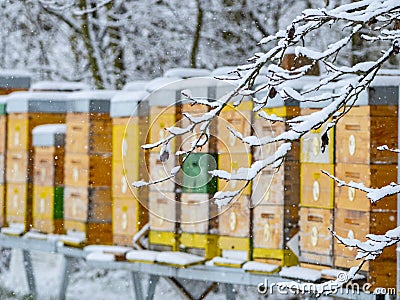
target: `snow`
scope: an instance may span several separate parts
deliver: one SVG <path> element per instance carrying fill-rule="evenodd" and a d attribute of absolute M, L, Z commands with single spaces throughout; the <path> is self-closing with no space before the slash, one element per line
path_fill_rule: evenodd
<path fill-rule="evenodd" d="M 69 234 L 65 235 L 60 235 L 59 241 L 66 244 L 75 245 L 80 245 L 86 242 L 86 238 L 84 235 L 76 234 Z"/>
<path fill-rule="evenodd" d="M 149 92 L 153 92 L 169 84 L 183 79 L 179 78 L 180 77 L 159 77 L 157 78 L 156 78 L 147 83 L 145 87 L 145 90 Z"/>
<path fill-rule="evenodd" d="M 38 232 L 30 231 L 25 234 L 24 234 L 23 238 L 31 239 L 46 240 L 47 240 L 47 234 L 42 233 Z"/>
<path fill-rule="evenodd" d="M 65 113 L 67 110 L 67 105 L 68 97 L 71 93 L 61 92 L 14 92 L 6 96 L 7 108 L 7 113 L 15 113 L 36 111 L 45 112 L 54 112 Z"/>
<path fill-rule="evenodd" d="M 111 117 L 124 117 L 137 116 L 148 115 L 148 107 L 147 102 L 148 92 L 143 90 L 141 91 L 126 91 L 118 92 L 111 100 L 110 109 L 110 113 Z"/>
<path fill-rule="evenodd" d="M 107 253 L 115 253 L 122 254 L 126 253 L 131 250 L 133 249 L 129 247 L 117 246 L 97 245 L 90 245 L 83 248 L 84 251 L 90 253 L 96 252 Z"/>
<path fill-rule="evenodd" d="M 68 112 L 95 112 L 108 113 L 110 110 L 110 105 L 111 99 L 119 92 L 114 90 L 98 90 L 94 91 L 85 91 L 75 92 L 71 93 L 68 97 L 69 103 Z"/>
<path fill-rule="evenodd" d="M 114 254 L 109 253 L 97 252 L 91 252 L 86 256 L 86 260 L 91 261 L 115 261 L 115 259 Z"/>
<path fill-rule="evenodd" d="M 24 224 L 15 223 L 11 223 L 10 222 L 9 227 L 2 227 L 1 229 L 1 233 L 7 235 L 15 236 L 19 236 L 23 234 L 25 230 L 25 228 Z"/>
<path fill-rule="evenodd" d="M 31 77 L 32 75 L 32 73 L 27 70 L 15 69 L 0 69 L 0 76 L 3 77 Z"/>
<path fill-rule="evenodd" d="M 145 87 L 148 82 L 149 81 L 142 80 L 139 80 L 135 81 L 129 82 L 125 84 L 122 90 L 125 91 L 144 91 L 145 89 Z"/>
<path fill-rule="evenodd" d="M 149 250 L 132 250 L 126 253 L 126 259 L 129 261 L 137 261 L 152 262 L 156 262 L 157 256 L 159 253 L 160 252 Z"/>
<path fill-rule="evenodd" d="M 215 257 L 210 261 L 212 261 L 212 265 L 242 265 L 247 261 L 242 259 L 237 259 L 221 257 Z"/>
<path fill-rule="evenodd" d="M 210 76 L 211 72 L 209 70 L 205 69 L 185 68 L 174 68 L 165 72 L 164 77 L 169 78 L 180 78 L 184 79 L 192 77 L 206 77 Z"/>
<path fill-rule="evenodd" d="M 166 264 L 182 266 L 190 265 L 195 264 L 202 263 L 206 260 L 202 257 L 195 255 L 187 253 L 180 252 L 164 251 L 158 254 L 156 258 L 157 262 Z"/>
<path fill-rule="evenodd" d="M 213 70 L 210 75 L 213 77 L 231 78 L 237 78 L 237 74 L 236 73 L 231 73 L 232 72 L 233 72 L 236 70 L 236 66 L 223 66 Z"/>
<path fill-rule="evenodd" d="M 47 124 L 45 125 L 40 125 L 36 127 L 32 130 L 32 140 L 33 146 L 52 146 L 57 145 L 61 146 L 65 144 L 65 140 L 66 126 L 65 124 Z"/>
<path fill-rule="evenodd" d="M 246 262 L 242 267 L 244 270 L 249 271 L 255 271 L 269 273 L 275 272 L 279 270 L 280 266 L 272 264 L 265 263 L 253 261 L 248 261 L 250 262 Z"/>
<path fill-rule="evenodd" d="M 333 278 L 337 278 L 344 275 L 341 274 L 346 273 L 346 271 L 341 270 L 337 269 L 333 269 L 329 268 L 330 269 L 325 269 L 321 270 L 321 276 L 326 277 Z M 353 280 L 360 280 L 365 279 L 365 277 L 364 275 L 356 274 Z"/>
<path fill-rule="evenodd" d="M 32 84 L 30 90 L 33 91 L 74 91 L 89 90 L 90 88 L 87 84 L 80 82 L 57 81 L 56 81 L 42 81 Z"/>
<path fill-rule="evenodd" d="M 283 267 L 279 274 L 282 277 L 307 281 L 315 282 L 321 279 L 321 271 L 300 267 L 294 266 L 292 267 Z"/>

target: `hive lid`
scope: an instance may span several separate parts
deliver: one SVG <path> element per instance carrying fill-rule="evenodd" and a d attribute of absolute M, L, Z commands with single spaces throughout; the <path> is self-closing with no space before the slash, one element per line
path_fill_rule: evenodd
<path fill-rule="evenodd" d="M 147 100 L 148 92 L 143 90 L 141 91 L 123 91 L 116 94 L 111 100 L 110 114 L 112 118 L 121 117 L 140 116 L 144 116 L 148 115 L 148 104 Z"/>
<path fill-rule="evenodd" d="M 32 91 L 58 91 L 62 92 L 63 91 L 68 92 L 85 90 L 89 90 L 91 88 L 86 84 L 81 82 L 59 81 L 42 81 L 32 84 L 32 85 L 30 89 Z"/>
<path fill-rule="evenodd" d="M 31 81 L 31 73 L 25 70 L 0 70 L 0 89 L 27 89 L 30 87 Z"/>
<path fill-rule="evenodd" d="M 175 77 L 178 78 L 184 79 L 194 77 L 207 77 L 211 75 L 211 74 L 210 70 L 206 69 L 188 68 L 172 68 L 165 72 L 164 77 L 173 78 Z"/>
<path fill-rule="evenodd" d="M 6 109 L 7 113 L 37 112 L 46 113 L 65 113 L 67 110 L 67 106 L 68 98 L 69 93 L 59 92 L 15 92 L 6 96 L 6 100 L 7 104 Z"/>
<path fill-rule="evenodd" d="M 382 105 L 398 105 L 399 101 L 399 93 L 400 77 L 400 73 L 394 73 L 394 75 L 387 75 L 390 73 L 383 73 L 386 75 L 380 75 L 376 76 L 367 89 L 362 91 L 355 102 L 354 106 Z M 340 87 L 336 89 L 336 92 L 342 92 L 345 87 Z"/>
<path fill-rule="evenodd" d="M 33 146 L 62 146 L 65 144 L 65 140 L 66 124 L 45 124 L 47 125 L 42 125 L 35 127 L 32 131 L 32 138 Z"/>
<path fill-rule="evenodd" d="M 135 81 L 129 82 L 125 84 L 122 90 L 127 91 L 140 91 L 145 90 L 145 87 L 148 82 L 149 81 L 143 80 L 137 80 Z"/>
<path fill-rule="evenodd" d="M 115 90 L 96 90 L 94 91 L 86 91 L 74 92 L 69 95 L 68 98 L 70 100 L 68 104 L 68 112 L 78 112 L 89 113 L 87 112 L 96 113 L 110 113 L 110 105 L 111 99 L 119 92 Z"/>
<path fill-rule="evenodd" d="M 215 100 L 233 90 L 235 86 L 227 82 L 209 77 L 204 77 L 200 78 L 190 78 L 177 80 L 161 85 L 159 89 L 153 91 L 148 97 L 150 106 L 166 106 L 173 105 L 178 102 L 181 104 L 187 103 L 189 101 L 186 95 L 188 95 L 193 98 L 206 98 L 211 100 Z"/>

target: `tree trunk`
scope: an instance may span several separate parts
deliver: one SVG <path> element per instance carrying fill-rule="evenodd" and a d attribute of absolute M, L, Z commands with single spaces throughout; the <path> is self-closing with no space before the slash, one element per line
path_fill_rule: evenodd
<path fill-rule="evenodd" d="M 201 6 L 201 0 L 196 0 L 197 4 L 197 11 L 198 9 L 197 20 L 196 29 L 195 29 L 193 42 L 191 54 L 191 65 L 192 69 L 197 67 L 196 61 L 197 55 L 199 49 L 200 39 L 203 22 L 203 10 Z"/>
<path fill-rule="evenodd" d="M 99 68 L 99 62 L 94 54 L 94 50 L 95 51 L 91 42 L 90 35 L 89 23 L 88 18 L 88 14 L 84 13 L 81 17 L 82 21 L 81 27 L 82 31 L 82 36 L 86 50 L 89 66 L 91 71 L 94 84 L 98 89 L 104 89 L 104 83 L 101 76 Z M 87 3 L 86 0 L 79 0 L 79 9 L 84 10 L 90 9 L 90 7 L 87 7 Z"/>

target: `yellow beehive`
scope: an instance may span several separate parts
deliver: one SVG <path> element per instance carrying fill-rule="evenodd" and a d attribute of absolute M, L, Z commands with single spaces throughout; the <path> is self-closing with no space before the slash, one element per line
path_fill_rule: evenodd
<path fill-rule="evenodd" d="M 252 113 L 253 103 L 250 101 L 246 101 L 235 107 L 230 104 L 224 107 L 219 116 L 218 121 L 218 153 L 250 153 L 250 148 L 248 144 L 244 144 L 231 133 L 228 128 L 229 127 L 240 133 L 244 136 L 249 136 L 251 132 L 252 117 Z"/>
<path fill-rule="evenodd" d="M 333 210 L 329 209 L 301 207 L 300 210 L 300 231 L 299 240 L 300 258 L 301 262 L 311 263 L 320 265 L 333 266 L 333 237 L 329 229 L 333 229 Z"/>
<path fill-rule="evenodd" d="M 223 153 L 218 155 L 218 169 L 226 171 L 232 173 L 236 173 L 239 168 L 250 168 L 252 161 L 252 155 L 243 153 Z M 235 180 L 227 181 L 223 179 L 218 179 L 218 191 L 234 191 L 242 189 L 247 183 L 247 181 L 241 181 Z M 251 195 L 251 182 L 243 189 L 242 194 L 245 195 Z"/>
<path fill-rule="evenodd" d="M 300 202 L 301 206 L 308 207 L 331 209 L 334 207 L 334 181 L 328 176 L 322 173 L 321 170 L 327 171 L 329 174 L 334 175 L 334 164 L 323 164 L 305 163 L 301 163 L 301 178 L 300 183 L 301 191 Z"/>
<path fill-rule="evenodd" d="M 327 134 L 328 139 L 329 143 L 322 152 L 322 136 L 325 132 L 328 126 L 328 123 L 324 123 L 320 128 L 312 130 L 303 136 L 300 143 L 301 147 L 301 151 L 300 162 L 305 163 L 333 164 L 335 161 L 335 128 L 330 129 Z M 301 115 L 308 115 L 314 112 L 318 111 L 318 109 L 306 108 L 301 108 Z"/>
<path fill-rule="evenodd" d="M 32 184 L 24 183 L 7 183 L 6 188 L 6 221 L 8 224 L 13 223 L 23 224 L 26 232 L 30 229 L 32 222 Z"/>
<path fill-rule="evenodd" d="M 300 188 L 300 165 L 298 161 L 285 161 L 283 164 L 278 170 L 268 167 L 255 177 L 252 183 L 252 206 L 261 205 L 284 205 L 286 206 L 299 204 Z"/>
<path fill-rule="evenodd" d="M 257 114 L 255 114 L 253 127 L 254 131 L 254 135 L 261 139 L 265 137 L 272 138 L 276 137 L 284 132 L 289 129 L 289 126 L 283 122 L 276 122 L 268 121 L 262 118 Z M 300 111 L 299 106 L 284 106 L 280 107 L 266 108 L 262 111 L 269 115 L 282 118 L 284 120 L 288 120 L 299 115 Z M 254 159 L 257 160 L 264 159 L 273 154 L 277 149 L 282 142 L 268 144 L 260 147 L 254 147 L 253 150 Z M 297 141 L 293 141 L 291 150 L 286 154 L 286 161 L 298 161 L 299 159 L 300 151 L 299 142 Z"/>

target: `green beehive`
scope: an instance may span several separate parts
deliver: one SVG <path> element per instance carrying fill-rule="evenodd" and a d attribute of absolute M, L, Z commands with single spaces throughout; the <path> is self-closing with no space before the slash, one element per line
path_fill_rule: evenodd
<path fill-rule="evenodd" d="M 192 153 L 185 161 L 183 165 L 182 192 L 185 193 L 199 193 L 212 194 L 217 191 L 217 178 L 210 175 L 209 172 L 210 171 L 217 169 L 218 163 L 218 154 L 204 153 Z"/>
<path fill-rule="evenodd" d="M 53 218 L 56 219 L 63 219 L 64 217 L 64 207 L 63 203 L 64 195 L 64 188 L 62 187 L 56 187 L 58 186 L 54 187 L 54 205 Z"/>

